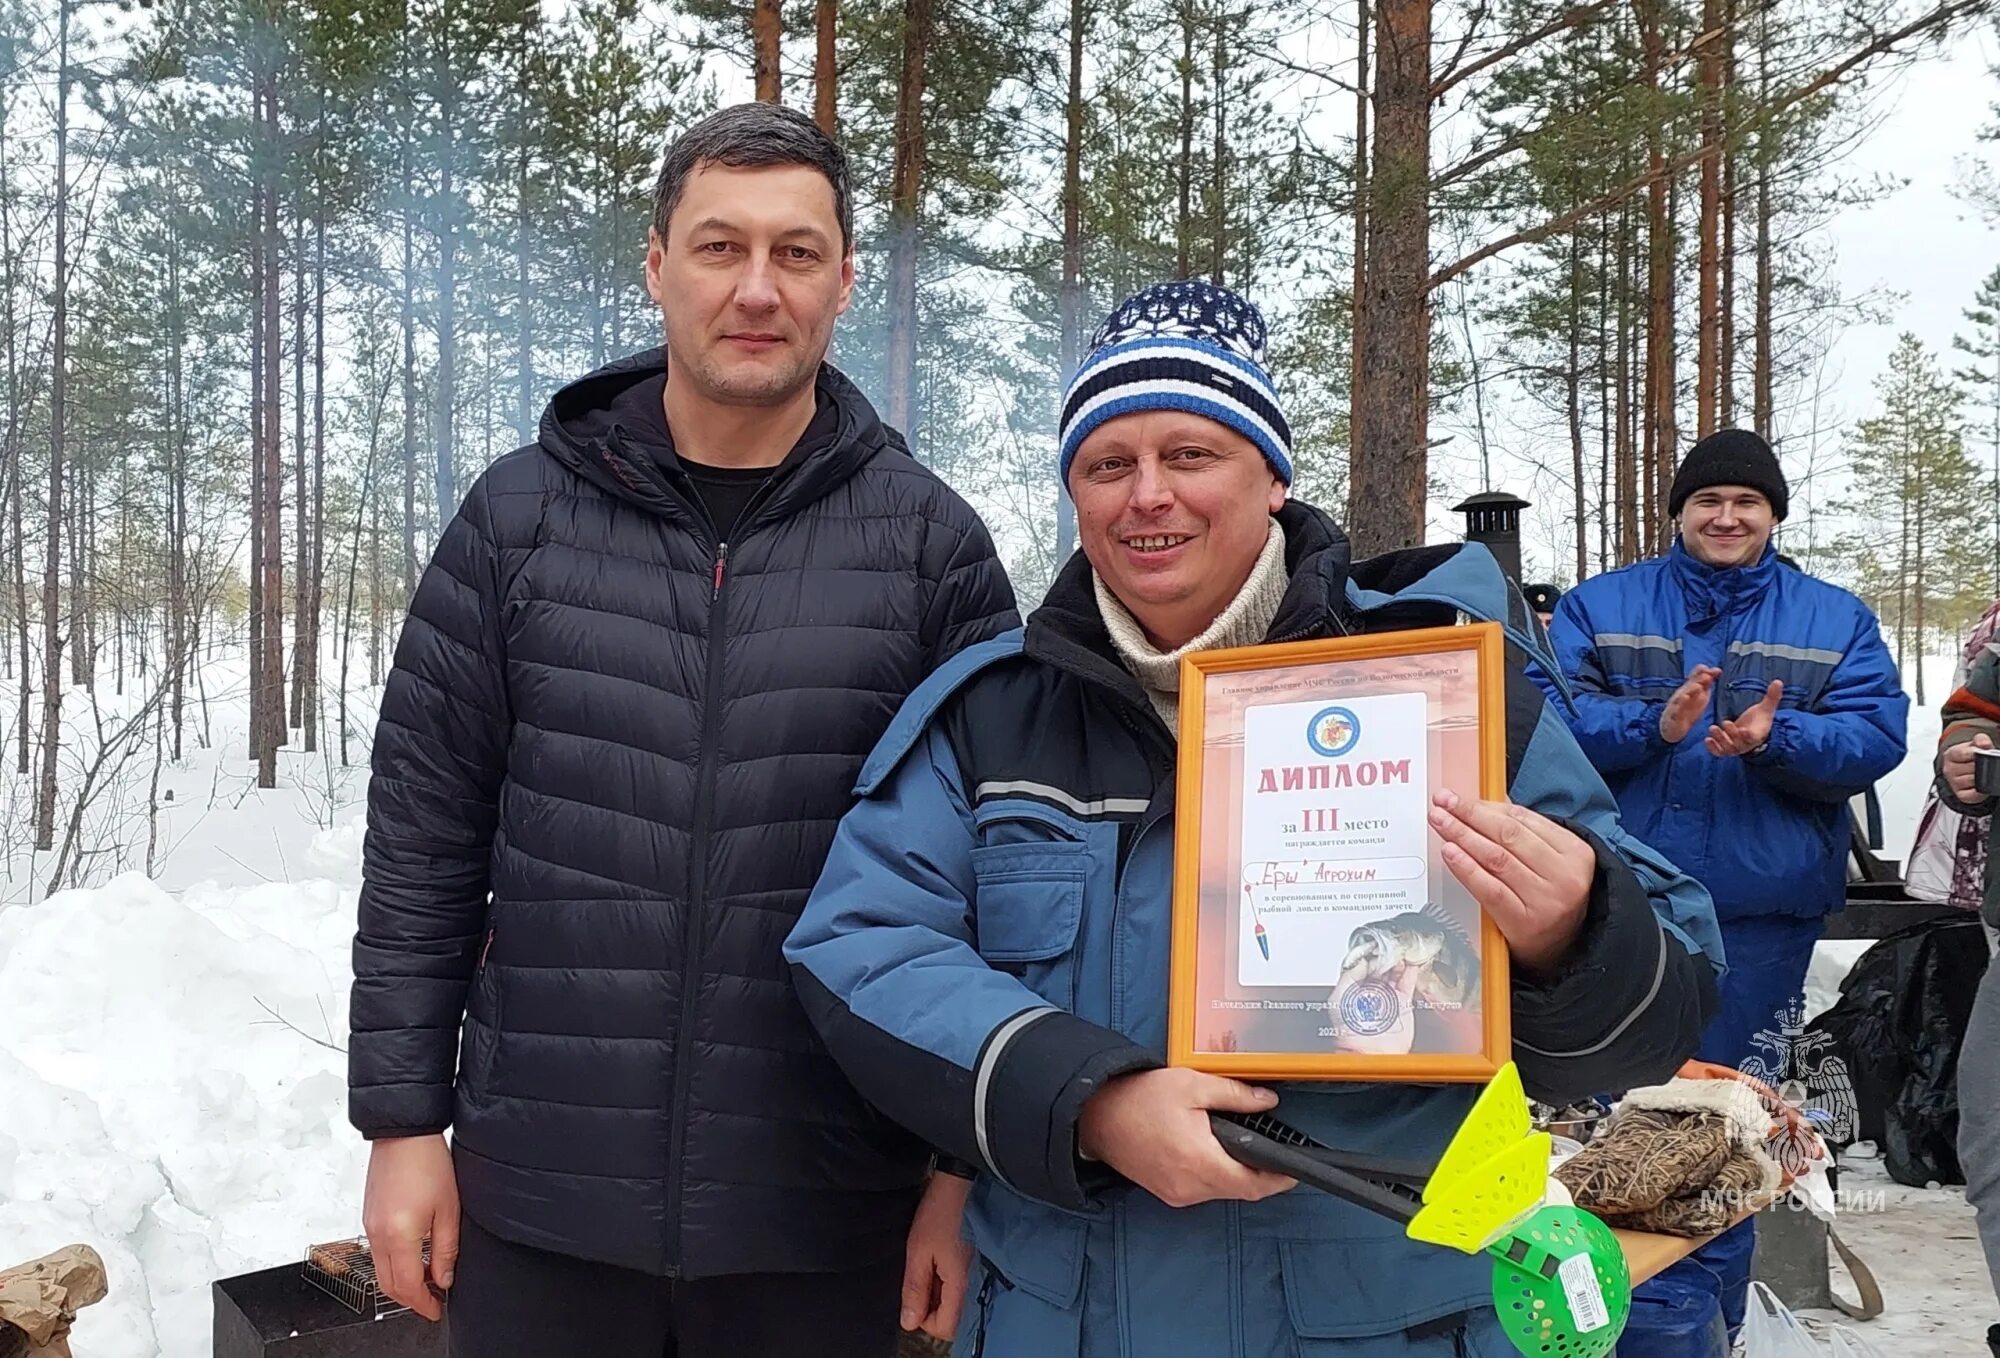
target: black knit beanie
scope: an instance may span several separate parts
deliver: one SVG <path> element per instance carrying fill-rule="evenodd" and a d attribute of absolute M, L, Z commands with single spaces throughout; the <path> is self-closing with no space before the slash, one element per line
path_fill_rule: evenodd
<path fill-rule="evenodd" d="M 1789 505 L 1788 486 L 1777 458 L 1767 441 L 1752 431 L 1737 429 L 1722 429 L 1698 441 L 1683 460 L 1672 485 L 1668 507 L 1670 515 L 1678 516 L 1687 500 L 1700 489 L 1722 485 L 1745 486 L 1763 493 L 1772 506 L 1777 521 L 1786 519 Z"/>
<path fill-rule="evenodd" d="M 1530 584 L 1522 587 L 1525 600 L 1533 611 L 1540 613 L 1552 613 L 1564 592 L 1553 584 Z"/>

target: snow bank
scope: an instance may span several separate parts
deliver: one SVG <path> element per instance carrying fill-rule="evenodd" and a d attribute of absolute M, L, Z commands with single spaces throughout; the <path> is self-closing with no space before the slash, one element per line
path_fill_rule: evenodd
<path fill-rule="evenodd" d="M 111 1296 L 80 1315 L 76 1335 L 79 1358 L 196 1358 L 209 1352 L 210 1280 L 298 1257 L 306 1244 L 350 1234 L 357 1228 L 366 1147 L 344 1121 L 344 1055 L 320 1042 L 344 1044 L 354 906 L 352 887 L 324 880 L 167 894 L 137 874 L 0 912 L 0 1259 L 11 1263 L 80 1240 L 105 1255 Z M 337 830 L 321 836 L 313 855 L 345 869 L 351 857 Z"/>
<path fill-rule="evenodd" d="M 1907 867 L 1924 801 L 1934 782 L 1934 759 L 1942 724 L 1940 712 L 1955 655 L 1931 657 L 1924 668 L 1928 685 L 1924 706 L 1914 703 L 1914 667 L 1906 667 L 1905 688 L 1912 696 L 1908 728 L 1908 754 L 1902 764 L 1876 786 L 1883 819 L 1883 844 L 1879 855 Z M 1806 1013 L 1809 1020 L 1839 1000 L 1839 984 L 1875 940 L 1834 940 L 1817 943 L 1806 984 Z"/>

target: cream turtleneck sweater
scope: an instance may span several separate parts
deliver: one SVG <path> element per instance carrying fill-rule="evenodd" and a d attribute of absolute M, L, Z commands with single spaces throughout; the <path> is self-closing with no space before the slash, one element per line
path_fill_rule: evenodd
<path fill-rule="evenodd" d="M 1192 652 L 1260 644 L 1265 639 L 1289 584 L 1285 560 L 1286 540 L 1276 520 L 1272 519 L 1267 540 L 1243 587 L 1227 607 L 1198 635 L 1172 652 L 1161 652 L 1150 643 L 1138 622 L 1093 572 L 1093 584 L 1100 612 L 1118 656 L 1138 681 L 1169 729 L 1177 733 L 1181 657 Z"/>

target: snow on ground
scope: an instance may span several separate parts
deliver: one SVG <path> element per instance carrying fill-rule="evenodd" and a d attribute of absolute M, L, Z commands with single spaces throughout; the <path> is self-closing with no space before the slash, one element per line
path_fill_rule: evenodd
<path fill-rule="evenodd" d="M 306 1245 L 356 1232 L 367 1150 L 345 1120 L 345 1056 L 329 1045 L 344 1046 L 367 749 L 375 694 L 358 694 L 350 704 L 353 768 L 340 768 L 337 727 L 325 753 L 282 752 L 278 789 L 259 791 L 246 753 L 242 663 L 233 656 L 204 667 L 205 713 L 191 703 L 184 764 L 162 761 L 155 880 L 143 876 L 153 741 L 144 739 L 89 811 L 95 848 L 79 889 L 45 892 L 53 856 L 27 853 L 28 787 L 7 764 L 0 792 L 16 833 L 0 855 L 0 1266 L 86 1242 L 105 1256 L 111 1293 L 80 1315 L 74 1341 L 78 1358 L 201 1358 L 210 1352 L 210 1281 L 300 1257 Z M 65 717 L 72 739 L 65 785 L 81 775 L 97 724 L 87 699 L 70 694 Z M 98 712 L 111 732 L 145 702 L 138 684 L 121 700 L 101 675 Z"/>
<path fill-rule="evenodd" d="M 220 657 L 204 668 L 206 744 L 190 733 L 186 762 L 162 766 L 154 881 L 143 876 L 151 740 L 127 763 L 93 815 L 85 888 L 46 893 L 47 854 L 32 862 L 21 845 L 26 789 L 6 761 L 0 770 L 0 1265 L 80 1241 L 97 1247 L 109 1266 L 111 1296 L 81 1314 L 74 1340 L 78 1358 L 196 1358 L 209 1352 L 211 1279 L 297 1259 L 306 1245 L 356 1232 L 367 1151 L 344 1117 L 344 1056 L 326 1044 L 344 1045 L 365 769 L 339 767 L 337 730 L 321 755 L 284 751 L 278 790 L 258 791 L 245 751 L 241 662 Z M 1844 1214 L 1841 1229 L 1875 1269 L 1889 1298 L 1888 1315 L 1861 1329 L 1874 1340 L 1907 1339 L 1917 1354 L 1976 1354 L 1987 1321 L 1999 1318 L 1959 1191 L 1867 1183 L 1861 1169 L 1843 1187 L 1883 1190 Z M 1927 710 L 1912 710 L 1912 758 L 1883 785 L 1887 857 L 1907 858 L 1937 733 L 1936 691 Z M 84 750 L 100 715 L 111 730 L 144 699 L 136 686 L 121 703 L 101 684 L 99 713 L 73 699 L 66 720 Z M 1827 999 L 1861 944 L 1829 944 L 1815 962 L 1814 995 Z M 364 765 L 375 694 L 359 694 L 349 705 L 354 761 Z M 0 713 L 13 713 L 12 685 L 0 685 Z M 82 777 L 83 761 L 72 758 L 65 777 Z"/>
<path fill-rule="evenodd" d="M 1843 1156 L 1838 1231 L 1876 1277 L 1884 1295 L 1884 1313 L 1872 1321 L 1858 1322 L 1831 1310 L 1801 1312 L 1809 1321 L 1844 1324 L 1886 1355 L 1915 1354 L 1925 1358 L 1968 1358 L 1985 1354 L 1986 1327 L 2000 1320 L 2000 1312 L 1978 1243 L 1971 1210 L 1958 1187 L 1908 1187 L 1889 1180 L 1878 1159 L 1870 1161 Z M 1852 1302 L 1859 1295 L 1836 1258 L 1831 1265 L 1834 1291 Z"/>
<path fill-rule="evenodd" d="M 366 666 L 359 655 L 344 710 L 349 764 L 342 766 L 338 702 L 329 692 L 321 749 L 308 755 L 295 731 L 292 744 L 280 750 L 278 787 L 260 791 L 247 747 L 248 672 L 241 645 L 228 645 L 198 667 L 198 681 L 187 689 L 182 761 L 172 760 L 170 729 L 157 752 L 152 725 L 141 723 L 126 740 L 118 740 L 148 708 L 157 676 L 128 675 L 121 695 L 111 673 L 99 673 L 95 694 L 67 685 L 63 703 L 64 738 L 59 766 L 64 793 L 57 820 L 57 844 L 68 836 L 73 791 L 90 779 L 91 793 L 77 824 L 77 838 L 85 849 L 80 867 L 64 873 L 63 885 L 99 885 L 125 870 L 149 871 L 170 892 L 206 883 L 226 885 L 295 881 L 326 874 L 326 866 L 304 860 L 314 835 L 349 819 L 365 795 L 368 754 L 379 690 L 365 688 Z M 16 684 L 0 678 L 0 841 L 0 907 L 47 894 L 57 855 L 30 853 L 39 763 L 29 775 L 19 774 L 13 757 Z M 30 695 L 32 739 L 39 738 L 39 693 Z M 321 670 L 331 684 L 340 668 L 330 648 Z M 149 802 L 157 755 L 158 798 Z M 97 753 L 108 745 L 113 752 L 99 764 Z"/>
<path fill-rule="evenodd" d="M 0 988 L 7 1014 L 0 1058 L 0 1249 L 12 1263 L 78 1240 L 99 1248 L 110 1270 L 110 1298 L 85 1313 L 79 1332 L 81 1358 L 193 1358 L 207 1352 L 210 1280 L 298 1256 L 306 1244 L 351 1234 L 357 1223 L 366 1148 L 344 1119 L 344 1056 L 322 1042 L 344 1044 L 354 893 L 351 870 L 346 884 L 324 879 L 246 887 L 197 886 L 172 895 L 137 874 L 0 911 Z"/>

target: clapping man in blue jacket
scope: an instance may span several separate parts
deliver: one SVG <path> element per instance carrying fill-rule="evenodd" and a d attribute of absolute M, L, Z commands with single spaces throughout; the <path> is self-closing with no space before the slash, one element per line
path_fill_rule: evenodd
<path fill-rule="evenodd" d="M 1573 726 L 1580 745 L 1614 792 L 1628 828 L 1710 889 L 1728 963 L 1718 1015 L 1704 1035 L 1701 1058 L 1736 1067 L 1761 1048 L 1782 1061 L 1781 1022 L 1801 997 L 1807 969 L 1826 916 L 1844 904 L 1849 799 L 1895 768 L 1905 755 L 1908 702 L 1872 611 L 1853 594 L 1797 570 L 1776 555 L 1771 537 L 1788 512 L 1788 485 L 1771 446 L 1753 432 L 1729 428 L 1697 442 L 1680 467 L 1668 501 L 1680 533 L 1667 555 L 1590 579 L 1562 596 L 1550 631 L 1562 670 L 1574 689 Z M 1725 1311 L 1738 1316 L 1741 1307 L 1725 1294 Z"/>

